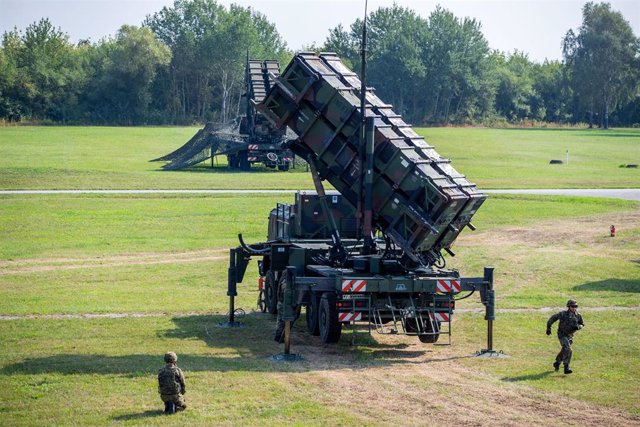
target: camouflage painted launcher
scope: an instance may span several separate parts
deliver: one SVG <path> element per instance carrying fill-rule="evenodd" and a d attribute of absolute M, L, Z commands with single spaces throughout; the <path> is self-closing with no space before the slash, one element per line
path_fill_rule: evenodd
<path fill-rule="evenodd" d="M 443 158 L 397 114 L 368 88 L 366 95 L 366 117 L 374 117 L 375 158 L 373 184 L 373 201 L 374 223 L 413 259 L 430 265 L 436 262 L 442 249 L 448 250 L 464 226 L 470 225 L 471 218 L 487 197 L 450 165 L 450 161 Z M 334 53 L 325 53 L 318 56 L 312 53 L 301 53 L 294 58 L 257 108 L 279 128 L 287 125 L 300 137 L 290 148 L 304 159 L 310 154 L 315 158 L 320 176 L 327 180 L 353 205 L 357 205 L 361 183 L 360 145 L 359 134 L 363 123 L 360 108 L 360 81 L 356 74 L 349 70 Z"/>

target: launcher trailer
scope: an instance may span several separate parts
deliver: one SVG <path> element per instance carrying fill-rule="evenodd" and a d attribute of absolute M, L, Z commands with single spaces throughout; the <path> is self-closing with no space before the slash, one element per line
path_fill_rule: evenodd
<path fill-rule="evenodd" d="M 471 219 L 486 197 L 404 121 L 332 53 L 302 53 L 295 56 L 284 72 L 280 75 L 257 108 L 278 130 L 288 126 L 298 137 L 289 144 L 290 149 L 309 163 L 315 187 L 313 192 L 297 191 L 293 204 L 279 204 L 270 212 L 267 241 L 248 245 L 239 235 L 240 245 L 230 250 L 230 262 L 228 271 L 229 321 L 234 322 L 234 300 L 251 258 L 258 258 L 260 287 L 266 293 L 260 308 L 273 314 L 279 312 L 279 324 L 284 323 L 283 341 L 288 355 L 292 323 L 304 309 L 307 331 L 325 343 L 338 342 L 343 325 L 361 323 L 380 333 L 415 335 L 421 342 L 435 343 L 442 334 L 451 338 L 451 322 L 457 300 L 478 291 L 485 308 L 488 325 L 487 351 L 491 351 L 494 310 L 493 269 L 486 266 L 481 277 L 463 277 L 457 270 L 447 269 L 442 251 L 454 256 L 451 246 L 464 227 L 474 230 Z M 337 191 L 325 192 L 322 181 L 328 181 Z"/>

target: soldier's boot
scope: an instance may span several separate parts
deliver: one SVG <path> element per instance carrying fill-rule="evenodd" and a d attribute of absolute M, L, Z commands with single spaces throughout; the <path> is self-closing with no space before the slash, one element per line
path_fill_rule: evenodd
<path fill-rule="evenodd" d="M 569 365 L 565 364 L 564 367 L 564 374 L 571 374 L 573 372 L 570 368 Z"/>
<path fill-rule="evenodd" d="M 172 402 L 168 401 L 170 402 L 165 402 L 165 414 L 174 414 L 176 410 L 176 407 L 174 402 Z"/>
<path fill-rule="evenodd" d="M 554 369 L 557 373 L 559 371 L 560 363 L 561 365 L 560 361 L 555 361 L 553 364 Z"/>

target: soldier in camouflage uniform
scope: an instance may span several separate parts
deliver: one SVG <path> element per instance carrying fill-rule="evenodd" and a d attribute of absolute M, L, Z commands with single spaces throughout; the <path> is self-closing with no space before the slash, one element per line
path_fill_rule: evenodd
<path fill-rule="evenodd" d="M 584 325 L 582 317 L 577 311 L 578 306 L 576 301 L 570 299 L 567 303 L 567 310 L 557 313 L 550 317 L 547 323 L 546 335 L 551 335 L 551 328 L 554 323 L 559 320 L 557 335 L 561 345 L 561 349 L 557 356 L 553 366 L 555 371 L 559 371 L 560 363 L 564 364 L 564 374 L 570 374 L 573 372 L 570 368 L 570 363 L 572 355 L 572 350 L 571 346 L 573 341 L 573 333 L 578 330 L 582 329 Z"/>
<path fill-rule="evenodd" d="M 186 392 L 184 379 L 184 375 L 181 369 L 177 367 L 177 355 L 173 352 L 169 352 L 164 355 L 164 360 L 167 364 L 160 370 L 158 374 L 159 391 L 161 399 L 165 404 L 165 413 L 172 414 L 180 410 L 186 409 L 186 404 L 183 396 Z"/>

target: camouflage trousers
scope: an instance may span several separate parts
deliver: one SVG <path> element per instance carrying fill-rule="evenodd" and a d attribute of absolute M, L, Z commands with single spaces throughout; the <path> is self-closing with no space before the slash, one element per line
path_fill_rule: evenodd
<path fill-rule="evenodd" d="M 186 403 L 182 394 L 165 395 L 161 394 L 160 396 L 162 401 L 166 403 L 167 402 L 172 402 L 176 405 L 176 410 L 183 410 L 187 407 Z"/>
<path fill-rule="evenodd" d="M 558 338 L 560 342 L 561 347 L 560 351 L 556 357 L 556 362 L 561 362 L 567 366 L 569 365 L 572 357 L 572 347 L 571 349 L 572 341 L 572 337 L 563 335 L 561 337 L 559 334 Z"/>

